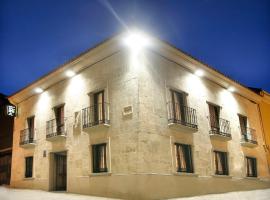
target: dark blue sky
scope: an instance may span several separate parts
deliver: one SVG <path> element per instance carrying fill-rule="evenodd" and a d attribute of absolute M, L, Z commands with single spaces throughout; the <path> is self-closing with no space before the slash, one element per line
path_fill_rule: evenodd
<path fill-rule="evenodd" d="M 171 43 L 181 49 L 233 78 L 245 85 L 262 88 L 270 92 L 270 0 L 264 0 L 140 0 L 109 0 L 112 6 L 124 23 L 131 27 L 135 26 Z M 105 0 L 72 0 L 0 0 L 0 92 L 10 95 L 60 65 L 99 42 L 124 29 L 122 25 L 104 5 Z"/>

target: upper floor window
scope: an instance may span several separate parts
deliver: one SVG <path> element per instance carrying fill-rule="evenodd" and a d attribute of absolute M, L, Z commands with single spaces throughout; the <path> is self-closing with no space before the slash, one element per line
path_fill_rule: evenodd
<path fill-rule="evenodd" d="M 198 128 L 197 121 L 196 110 L 187 106 L 187 94 L 183 92 L 179 92 L 174 90 L 170 90 L 170 99 L 167 103 L 168 113 L 168 121 L 170 126 L 175 125 L 179 125 L 182 127 L 188 127 L 188 129 L 192 128 L 195 132 Z"/>
<path fill-rule="evenodd" d="M 218 175 L 227 175 L 229 174 L 228 165 L 227 156 L 227 152 L 215 151 L 214 152 L 215 169 L 215 174 Z"/>
<path fill-rule="evenodd" d="M 64 116 L 64 105 L 61 105 L 54 108 L 54 109 L 56 124 L 56 129 L 57 133 L 63 133 L 64 131 L 64 121 L 65 123 Z"/>
<path fill-rule="evenodd" d="M 94 93 L 93 96 L 93 108 L 94 122 L 97 124 L 104 123 L 105 115 L 105 106 L 104 102 L 105 104 L 104 97 L 104 91 L 99 91 L 101 92 Z"/>
<path fill-rule="evenodd" d="M 246 157 L 246 171 L 247 177 L 257 177 L 257 162 L 256 158 L 248 157 Z"/>
<path fill-rule="evenodd" d="M 247 117 L 242 115 L 238 115 L 239 117 L 240 128 L 242 135 L 245 135 L 247 132 Z"/>
<path fill-rule="evenodd" d="M 29 136 L 28 134 L 28 139 L 30 143 L 33 142 L 34 138 L 35 124 L 34 126 L 35 122 L 34 124 L 35 120 L 35 117 L 33 116 L 28 118 L 27 117 L 28 131 Z"/>
<path fill-rule="evenodd" d="M 178 92 L 171 90 L 171 94 L 172 100 L 171 98 L 172 104 L 173 118 L 177 121 L 182 122 L 182 123 L 186 122 L 186 115 L 185 108 L 187 103 L 186 100 L 186 94 L 179 92 Z"/>
<path fill-rule="evenodd" d="M 107 144 L 105 143 L 100 144 L 92 145 L 92 154 L 93 172 L 96 173 L 106 172 L 108 171 L 107 166 L 107 157 L 106 148 Z"/>
<path fill-rule="evenodd" d="M 209 114 L 210 122 L 211 130 L 214 131 L 219 132 L 220 128 L 220 107 L 216 105 L 210 104 L 210 103 L 208 104 L 209 108 Z"/>
<path fill-rule="evenodd" d="M 26 157 L 25 160 L 25 178 L 29 178 L 33 176 L 33 156 L 29 156 L 31 157 Z"/>
<path fill-rule="evenodd" d="M 175 143 L 176 156 L 176 160 L 177 170 L 179 172 L 193 173 L 193 164 L 192 160 L 191 145 Z"/>

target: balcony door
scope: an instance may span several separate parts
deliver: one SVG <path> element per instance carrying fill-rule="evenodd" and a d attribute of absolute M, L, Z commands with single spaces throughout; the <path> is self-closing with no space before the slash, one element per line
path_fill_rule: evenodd
<path fill-rule="evenodd" d="M 247 133 L 247 117 L 245 116 L 239 115 L 238 114 L 239 118 L 240 127 L 242 135 L 246 135 Z"/>
<path fill-rule="evenodd" d="M 105 119 L 104 97 L 104 91 L 100 91 L 100 92 L 95 93 L 93 97 L 94 103 L 93 107 L 94 109 L 94 113 L 93 111 L 94 117 L 94 123 L 98 124 L 103 123 L 104 123 Z"/>
<path fill-rule="evenodd" d="M 212 104 L 208 104 L 209 106 L 210 122 L 211 130 L 214 131 L 219 132 L 220 128 L 220 124 L 219 120 L 220 116 L 220 107 Z"/>
<path fill-rule="evenodd" d="M 54 111 L 55 113 L 56 125 L 56 129 L 57 133 L 63 133 L 64 131 L 64 105 L 60 105 L 62 106 L 55 107 Z"/>
<path fill-rule="evenodd" d="M 29 136 L 28 140 L 29 138 L 29 143 L 33 142 L 34 138 L 34 129 L 35 129 L 34 125 L 34 121 L 35 117 L 33 116 L 28 118 L 27 117 L 27 121 L 29 133 L 28 138 Z"/>
<path fill-rule="evenodd" d="M 185 111 L 186 105 L 186 94 L 179 92 L 174 91 L 172 90 L 171 92 L 172 100 L 173 116 L 176 121 L 181 121 L 179 122 L 185 123 L 186 121 L 186 115 Z"/>

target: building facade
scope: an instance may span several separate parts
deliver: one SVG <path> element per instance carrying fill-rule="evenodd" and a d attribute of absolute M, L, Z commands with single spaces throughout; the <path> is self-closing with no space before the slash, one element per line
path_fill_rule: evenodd
<path fill-rule="evenodd" d="M 7 109 L 11 108 L 12 110 L 15 108 L 8 100 L 6 95 L 0 94 L 0 185 L 9 185 L 10 182 L 11 168 L 12 153 L 13 131 L 14 116 L 10 116 L 8 112 L 9 110 Z M 10 114 L 13 115 L 13 113 Z"/>
<path fill-rule="evenodd" d="M 258 105 L 259 107 L 259 111 L 260 113 L 263 130 L 263 134 L 265 142 L 265 149 L 267 156 L 269 171 L 270 169 L 270 94 L 267 92 L 261 89 L 254 88 L 250 88 L 262 97 L 261 100 Z"/>
<path fill-rule="evenodd" d="M 11 183 L 12 187 L 41 189 L 46 190 L 65 190 L 69 192 L 130 199 L 157 199 L 263 188 L 268 188 L 270 184 L 260 117 L 257 104 L 262 97 L 209 67 L 166 43 L 148 36 L 150 43 L 148 47 L 127 46 L 122 43 L 123 34 L 112 38 L 91 49 L 13 95 L 9 99 L 18 106 L 18 115 L 15 120 L 14 133 Z"/>

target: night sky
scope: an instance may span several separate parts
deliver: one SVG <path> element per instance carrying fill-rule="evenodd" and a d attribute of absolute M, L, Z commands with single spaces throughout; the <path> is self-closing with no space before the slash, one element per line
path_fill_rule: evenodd
<path fill-rule="evenodd" d="M 37 79 L 90 47 L 119 32 L 125 30 L 125 26 L 130 27 L 136 27 L 167 41 L 198 59 L 214 67 L 225 74 L 247 86 L 262 88 L 270 93 L 270 0 L 264 0 L 140 0 L 112 0 L 108 1 L 102 0 L 43 0 L 0 0 L 0 92 L 9 95 Z"/>

